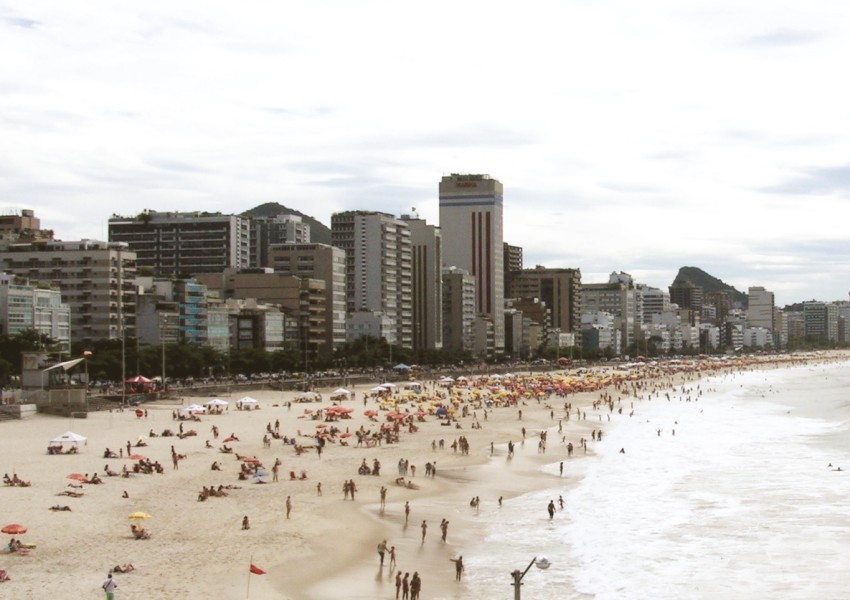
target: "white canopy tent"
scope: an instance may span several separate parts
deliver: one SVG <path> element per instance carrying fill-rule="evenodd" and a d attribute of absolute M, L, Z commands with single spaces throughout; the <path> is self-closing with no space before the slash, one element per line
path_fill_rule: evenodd
<path fill-rule="evenodd" d="M 339 388 L 330 393 L 330 397 L 333 399 L 337 398 L 341 399 L 345 399 L 349 398 L 351 393 L 349 390 L 343 388 Z"/>
<path fill-rule="evenodd" d="M 218 408 L 223 407 L 229 405 L 229 402 L 218 398 L 215 398 L 203 404 L 207 407 L 214 407 Z"/>
<path fill-rule="evenodd" d="M 237 408 L 244 410 L 250 410 L 254 409 L 259 408 L 259 402 L 255 399 L 249 396 L 246 396 L 238 400 L 236 404 Z"/>
<path fill-rule="evenodd" d="M 70 431 L 68 431 L 51 440 L 51 444 L 63 444 L 67 443 L 76 444 L 83 443 L 87 442 L 87 438 L 83 436 Z"/>

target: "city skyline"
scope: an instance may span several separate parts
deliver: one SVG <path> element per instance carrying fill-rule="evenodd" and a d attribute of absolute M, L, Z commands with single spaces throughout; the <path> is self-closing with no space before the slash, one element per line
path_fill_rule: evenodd
<path fill-rule="evenodd" d="M 0 67 L 0 113 L 4 142 L 0 147 L 0 211 L 31 209 L 60 239 L 107 239 L 107 221 L 112 214 L 133 215 L 145 209 L 239 213 L 266 202 L 279 202 L 330 225 L 331 214 L 348 210 L 377 210 L 399 216 L 415 209 L 421 218 L 438 225 L 440 178 L 451 173 L 487 173 L 504 184 L 504 241 L 524 248 L 525 267 L 579 268 L 586 283 L 605 282 L 610 272 L 628 271 L 637 281 L 666 290 L 681 266 L 696 266 L 742 291 L 757 285 L 775 292 L 777 306 L 808 300 L 847 300 L 850 248 L 840 217 L 850 194 L 850 170 L 841 162 L 850 149 L 849 94 L 841 80 L 842 57 L 850 50 L 850 8 L 819 0 L 798 7 L 756 2 L 626 3 L 541 2 L 521 9 L 499 2 L 396 4 L 383 1 L 220 5 L 189 1 L 176 5 L 114 6 L 84 1 L 72 4 L 13 0 L 0 7 L 0 49 L 7 58 Z"/>

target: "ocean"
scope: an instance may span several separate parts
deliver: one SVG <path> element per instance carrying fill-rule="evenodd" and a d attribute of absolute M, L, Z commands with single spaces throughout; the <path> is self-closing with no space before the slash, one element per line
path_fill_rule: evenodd
<path fill-rule="evenodd" d="M 463 584 L 447 598 L 513 598 L 512 570 L 524 570 L 535 556 L 546 556 L 552 565 L 545 571 L 532 566 L 523 579 L 522 596 L 534 599 L 623 599 L 850 598 L 850 573 L 846 558 L 850 545 L 850 362 L 836 362 L 708 377 L 672 391 L 668 402 L 664 392 L 650 400 L 622 399 L 623 413 L 613 412 L 609 423 L 606 409 L 587 414 L 588 421 L 602 417 L 603 442 L 587 442 L 594 456 L 565 461 L 564 479 L 558 478 L 558 461 L 545 467 L 558 485 L 512 498 L 499 508 L 491 502 L 481 508 L 479 539 L 464 548 L 466 571 Z M 561 495 L 565 504 L 550 521 L 546 506 Z M 550 441 L 552 460 L 563 458 Z M 534 452 L 536 444 L 527 444 L 524 452 Z"/>

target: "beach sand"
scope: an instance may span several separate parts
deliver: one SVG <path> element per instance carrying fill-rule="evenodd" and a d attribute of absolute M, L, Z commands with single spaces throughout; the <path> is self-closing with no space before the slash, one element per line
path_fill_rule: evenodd
<path fill-rule="evenodd" d="M 260 403 L 260 410 L 239 411 L 234 408 L 239 396 L 222 397 L 231 403 L 225 414 L 202 416 L 200 422 L 183 422 L 184 430 L 196 429 L 198 436 L 147 438 L 148 446 L 132 449 L 164 466 L 164 474 L 103 477 L 105 464 L 117 472 L 134 461 L 102 458 L 106 447 L 116 451 L 150 432 L 179 429 L 172 416 L 179 403 L 147 404 L 148 418 L 138 418 L 133 410 L 92 413 L 85 420 L 39 416 L 0 424 L 0 469 L 32 483 L 31 487 L 0 486 L 1 524 L 20 523 L 29 529 L 20 539 L 37 545 L 29 556 L 0 554 L 0 565 L 13 579 L 0 588 L 17 598 L 84 597 L 101 593 L 100 585 L 113 565 L 132 562 L 136 571 L 117 575 L 118 597 L 142 597 L 154 600 L 182 597 L 318 599 L 332 597 L 357 598 L 395 598 L 394 573 L 387 563 L 381 570 L 375 546 L 384 539 L 397 548 L 398 569 L 423 576 L 423 597 L 468 598 L 475 593 L 455 581 L 452 559 L 477 543 L 483 515 L 468 505 L 475 495 L 490 509 L 501 495 L 506 499 L 547 486 L 558 473 L 558 462 L 565 461 L 564 478 L 570 480 L 572 461 L 592 457 L 579 446 L 599 424 L 590 406 L 605 392 L 618 395 L 612 389 L 579 393 L 490 410 L 485 421 L 481 409 L 476 412 L 481 429 L 471 428 L 472 416 L 460 419 L 461 429 L 443 426 L 436 417 L 428 416 L 415 433 L 402 432 L 400 443 L 358 448 L 352 435 L 349 447 L 329 442 L 320 458 L 314 448 L 300 455 L 277 439 L 267 449 L 262 442 L 268 424 L 280 420 L 280 433 L 310 448 L 317 423 L 305 411 L 331 407 L 326 389 L 323 403 L 285 405 L 296 396 L 290 392 L 249 391 Z M 218 450 L 223 439 L 233 432 L 241 441 L 229 443 L 237 454 L 258 457 L 269 472 L 265 485 L 238 480 L 239 460 Z M 347 430 L 379 427 L 362 413 L 377 406 L 375 399 L 361 400 L 372 385 L 355 387 L 356 399 L 341 404 L 354 409 L 351 418 L 328 424 Z M 47 455 L 48 440 L 68 430 L 89 438 L 76 455 Z M 416 466 L 415 489 L 402 488 L 395 483 L 400 458 Z M 148 540 L 134 540 L 128 515 L 137 510 L 152 515 L 141 523 L 153 536 Z M 69 473 L 99 473 L 105 484 L 72 488 Z M 563 434 L 557 433 L 565 401 L 588 412 L 588 420 L 563 420 Z M 202 486 L 237 485 L 226 497 L 197 501 Z M 678 385 L 700 374 L 684 371 L 644 385 Z M 356 474 L 363 459 L 382 462 L 381 476 Z M 354 501 L 343 499 L 342 483 L 353 478 L 359 490 Z M 461 434 L 470 441 L 469 456 L 449 447 Z M 272 482 L 270 469 L 277 457 L 282 461 L 280 482 Z M 549 430 L 547 453 L 538 452 L 539 431 Z M 440 542 L 440 520 L 450 520 L 447 542 Z M 170 447 L 187 456 L 173 470 Z M 577 448 L 574 457 L 567 459 L 561 436 Z M 758 362 L 758 368 L 788 364 L 784 358 Z M 425 477 L 425 462 L 437 463 L 437 477 Z M 289 481 L 288 473 L 307 471 L 308 479 Z M 385 511 L 379 505 L 381 486 L 388 488 Z M 507 459 L 506 442 L 516 443 L 516 455 Z M 425 543 L 421 543 L 421 520 L 429 522 Z M 251 563 L 267 572 L 263 575 L 248 575 Z M 404 524 L 404 502 L 412 506 L 408 525 Z M 80 499 L 57 495 L 67 491 L 84 492 Z M 286 496 L 292 497 L 292 515 L 286 519 Z M 50 511 L 53 505 L 68 505 L 72 511 Z M 445 440 L 445 448 L 432 450 L 432 441 Z M 243 515 L 250 518 L 250 530 L 242 530 Z M 222 472 L 209 469 L 213 460 L 222 464 Z M 212 439 L 211 426 L 220 428 L 219 440 Z M 210 399 L 185 397 L 183 404 Z M 522 444 L 521 428 L 525 426 L 527 441 Z"/>

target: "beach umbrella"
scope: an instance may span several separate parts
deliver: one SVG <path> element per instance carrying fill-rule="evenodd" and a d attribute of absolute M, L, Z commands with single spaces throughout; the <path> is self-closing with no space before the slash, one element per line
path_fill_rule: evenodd
<path fill-rule="evenodd" d="M 378 412 L 370 409 L 371 410 L 368 410 L 364 411 L 364 415 L 368 417 L 376 417 L 378 414 Z"/>
<path fill-rule="evenodd" d="M 258 458 L 254 457 L 243 457 L 241 461 L 246 463 L 253 464 L 258 464 L 261 462 Z"/>
<path fill-rule="evenodd" d="M 146 460 L 146 457 L 142 455 L 138 454 L 133 454 L 128 456 L 128 459 L 133 460 L 141 461 L 142 460 Z"/>
<path fill-rule="evenodd" d="M 352 435 L 350 432 L 346 432 L 342 434 L 339 436 L 342 438 L 347 438 L 351 436 Z"/>
<path fill-rule="evenodd" d="M 135 520 L 139 520 L 151 518 L 153 517 L 149 514 L 144 512 L 138 511 L 132 513 L 128 515 L 128 519 Z"/>
<path fill-rule="evenodd" d="M 25 526 L 17 524 L 10 524 L 3 527 L 0 531 L 4 534 L 15 535 L 19 535 L 23 534 L 27 532 L 27 528 Z"/>
<path fill-rule="evenodd" d="M 69 475 L 66 478 L 78 481 L 86 481 L 86 477 L 82 474 L 78 473 L 73 473 Z"/>

